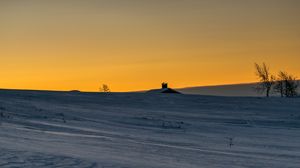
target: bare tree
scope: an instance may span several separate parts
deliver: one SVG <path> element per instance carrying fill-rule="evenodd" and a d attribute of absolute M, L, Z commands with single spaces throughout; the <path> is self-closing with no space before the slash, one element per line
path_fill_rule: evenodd
<path fill-rule="evenodd" d="M 279 76 L 278 80 L 277 78 L 275 84 L 274 88 L 273 88 L 275 93 L 279 93 L 281 97 L 284 97 L 284 80 L 282 80 Z"/>
<path fill-rule="evenodd" d="M 280 93 L 281 97 L 282 97 L 286 96 L 287 98 L 288 92 L 288 88 L 287 88 L 289 84 L 288 85 L 288 80 L 289 76 L 288 73 L 284 72 L 285 71 L 281 71 L 278 73 L 278 77 L 274 88 L 274 91 Z"/>
<path fill-rule="evenodd" d="M 105 92 L 106 93 L 110 92 L 110 90 L 108 86 L 109 85 L 103 84 L 99 89 L 100 92 Z"/>
<path fill-rule="evenodd" d="M 286 72 L 281 71 L 279 74 L 279 76 L 283 82 L 284 86 L 284 91 L 283 91 L 285 96 L 288 97 L 293 97 L 297 95 L 298 81 L 297 83 L 296 77 L 293 77 L 295 76 L 289 74 Z"/>
<path fill-rule="evenodd" d="M 272 75 L 271 74 L 268 66 L 264 63 L 261 65 L 255 63 L 256 73 L 260 81 L 260 82 L 256 89 L 257 89 L 257 91 L 261 93 L 266 92 L 266 97 L 269 97 L 271 89 L 275 82 L 275 77 Z"/>
<path fill-rule="evenodd" d="M 297 89 L 299 85 L 298 81 L 297 80 L 294 76 L 287 73 L 288 72 L 280 71 L 278 75 L 278 76 L 274 89 L 275 92 L 280 93 L 281 97 L 285 96 L 288 97 L 293 97 L 297 95 Z"/>
<path fill-rule="evenodd" d="M 298 80 L 297 82 L 296 78 L 289 78 L 289 80 L 288 80 L 286 89 L 287 91 L 286 97 L 294 97 L 298 95 L 297 90 L 297 89 L 299 85 Z"/>

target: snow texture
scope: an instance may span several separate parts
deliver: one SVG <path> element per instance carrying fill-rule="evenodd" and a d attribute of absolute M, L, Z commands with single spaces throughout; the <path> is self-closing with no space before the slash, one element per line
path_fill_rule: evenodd
<path fill-rule="evenodd" d="M 6 168 L 25 167 L 23 168 L 46 167 L 71 168 L 165 168 L 209 168 L 213 167 L 222 168 L 271 168 L 300 168 L 300 98 L 288 99 L 279 98 L 231 97 L 222 97 L 191 95 L 158 94 L 140 93 L 91 93 L 0 90 L 0 168 Z"/>

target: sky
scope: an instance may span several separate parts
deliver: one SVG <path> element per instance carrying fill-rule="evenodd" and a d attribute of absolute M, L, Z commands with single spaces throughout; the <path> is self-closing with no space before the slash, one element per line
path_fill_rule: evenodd
<path fill-rule="evenodd" d="M 257 80 L 254 71 L 254 63 L 266 62 L 270 67 L 272 72 L 276 73 L 281 69 L 300 77 L 300 0 L 294 0 L 0 0 L 0 88 L 51 90 L 69 90 L 98 91 L 101 84 L 107 84 L 112 91 L 131 91 L 158 88 L 162 82 L 169 82 L 170 86 L 176 88 L 194 86 L 216 85 L 253 82 Z"/>

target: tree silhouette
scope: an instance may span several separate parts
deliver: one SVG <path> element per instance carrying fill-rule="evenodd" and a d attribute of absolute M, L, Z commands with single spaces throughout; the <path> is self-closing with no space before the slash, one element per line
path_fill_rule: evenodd
<path fill-rule="evenodd" d="M 110 92 L 109 86 L 107 84 L 103 84 L 99 89 L 100 92 L 105 92 L 106 93 Z"/>
<path fill-rule="evenodd" d="M 285 85 L 284 87 L 285 83 L 284 80 L 281 75 L 282 72 L 280 72 L 277 79 L 276 80 L 274 88 L 274 92 L 277 93 L 279 93 L 281 97 L 284 97 L 284 89 Z"/>
<path fill-rule="evenodd" d="M 271 89 L 275 82 L 275 78 L 272 74 L 271 76 L 269 68 L 264 62 L 262 65 L 255 63 L 256 74 L 258 77 L 260 81 L 259 85 L 257 86 L 256 90 L 261 93 L 265 92 L 266 93 L 266 97 L 269 97 Z"/>
<path fill-rule="evenodd" d="M 281 94 L 281 97 L 285 96 L 288 97 L 293 97 L 297 95 L 297 89 L 299 84 L 297 80 L 294 76 L 287 73 L 288 72 L 280 71 L 278 75 L 278 76 L 274 89 L 274 91 Z"/>

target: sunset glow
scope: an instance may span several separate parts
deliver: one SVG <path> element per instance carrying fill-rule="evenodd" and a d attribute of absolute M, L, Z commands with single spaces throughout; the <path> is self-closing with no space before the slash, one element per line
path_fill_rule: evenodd
<path fill-rule="evenodd" d="M 0 88 L 52 90 L 70 90 L 97 91 L 102 83 L 108 84 L 112 91 L 125 91 L 142 90 L 159 87 L 161 82 L 169 82 L 173 88 L 182 87 L 254 82 L 256 78 L 254 71 L 254 62 L 265 62 L 270 65 L 271 71 L 275 73 L 280 70 L 286 70 L 300 78 L 300 0 L 211 0 L 207 1 L 193 0 L 48 0 L 2 0 L 0 4 Z"/>

